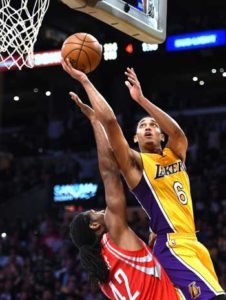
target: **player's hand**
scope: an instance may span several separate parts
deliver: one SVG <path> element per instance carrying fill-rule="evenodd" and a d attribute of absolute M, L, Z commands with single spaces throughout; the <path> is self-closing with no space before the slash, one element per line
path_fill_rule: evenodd
<path fill-rule="evenodd" d="M 73 92 L 68 93 L 70 94 L 71 98 L 76 104 L 87 118 L 91 121 L 97 120 L 96 119 L 95 113 L 94 110 L 88 105 L 83 103 L 81 100 L 78 96 L 78 95 Z"/>
<path fill-rule="evenodd" d="M 85 73 L 74 68 L 72 66 L 69 59 L 67 58 L 66 60 L 62 59 L 61 62 L 63 69 L 73 78 L 77 80 L 81 83 L 82 83 L 87 80 L 88 80 L 88 78 L 86 74 Z"/>
<path fill-rule="evenodd" d="M 127 71 L 125 72 L 125 76 L 126 74 L 128 80 L 126 81 L 125 82 L 125 83 L 129 90 L 131 96 L 135 101 L 139 102 L 140 98 L 144 96 L 143 95 L 140 83 L 135 72 L 133 68 L 131 68 L 127 67 Z"/>

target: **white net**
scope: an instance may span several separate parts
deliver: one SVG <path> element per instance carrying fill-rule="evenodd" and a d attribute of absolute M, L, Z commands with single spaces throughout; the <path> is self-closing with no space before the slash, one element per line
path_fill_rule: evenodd
<path fill-rule="evenodd" d="M 16 66 L 20 69 L 24 66 L 32 68 L 34 65 L 34 45 L 37 39 L 37 36 L 45 14 L 48 8 L 50 0 L 18 0 L 14 1 L 8 0 L 0 0 L 0 63 L 4 64 L 9 69 Z"/>

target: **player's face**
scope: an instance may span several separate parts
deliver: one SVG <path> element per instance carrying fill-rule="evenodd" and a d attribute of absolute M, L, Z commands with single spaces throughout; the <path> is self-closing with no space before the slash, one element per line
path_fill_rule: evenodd
<path fill-rule="evenodd" d="M 153 149 L 161 147 L 161 143 L 163 139 L 163 135 L 159 126 L 155 119 L 150 117 L 144 117 L 146 118 L 142 118 L 138 124 L 135 138 L 137 141 L 142 151 L 152 151 Z"/>

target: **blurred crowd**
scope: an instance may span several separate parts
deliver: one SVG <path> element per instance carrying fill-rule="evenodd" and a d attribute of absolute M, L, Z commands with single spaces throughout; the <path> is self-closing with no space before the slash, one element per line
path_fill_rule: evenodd
<path fill-rule="evenodd" d="M 1 231 L 0 246 L 0 300 L 40 299 L 47 300 L 73 300 L 77 299 L 92 300 L 98 300 L 105 299 L 97 289 L 89 285 L 87 275 L 81 268 L 78 258 L 78 253 L 71 243 L 68 233 L 68 226 L 73 214 L 66 211 L 61 207 L 53 207 L 46 216 L 40 216 L 34 220 L 21 220 L 14 216 L 7 220 L 1 217 L 0 226 Z M 2 130 L 1 134 L 0 159 L 0 206 L 6 203 L 11 198 L 16 196 L 18 198 L 36 185 L 41 185 L 49 187 L 56 183 L 68 183 L 88 181 L 100 182 L 100 176 L 98 170 L 95 146 L 91 128 L 84 119 L 79 119 L 82 129 L 74 130 L 73 124 L 78 121 L 77 116 L 72 120 L 71 130 L 63 120 L 50 125 L 36 120 L 32 128 L 18 128 Z M 197 233 L 199 238 L 209 249 L 221 283 L 226 289 L 226 195 L 224 186 L 226 181 L 226 125 L 225 112 L 215 114 L 198 114 L 188 115 L 178 114 L 174 116 L 187 134 L 189 141 L 187 161 L 187 167 L 190 178 L 195 212 Z M 146 239 L 148 232 L 147 222 L 140 218 L 139 214 L 135 211 L 130 221 L 131 225 L 142 238 Z M 97 201 L 99 206 L 104 207 L 103 189 L 100 189 L 102 196 L 92 202 L 93 207 Z M 129 206 L 137 204 L 134 198 L 127 193 Z M 126 136 L 132 136 L 132 128 L 126 127 Z M 127 121 L 121 116 L 120 121 L 123 125 Z M 40 129 L 34 131 L 35 125 Z M 137 121 L 134 116 L 133 121 Z M 47 133 L 43 135 L 43 130 Z"/>
<path fill-rule="evenodd" d="M 104 299 L 97 290 L 97 288 L 89 285 L 87 276 L 81 268 L 78 259 L 78 252 L 71 244 L 68 233 L 68 228 L 71 215 L 67 213 L 61 213 L 58 211 L 52 212 L 44 217 L 38 218 L 29 223 L 23 220 L 16 219 L 7 224 L 4 222 L 1 226 L 2 232 L 0 244 L 0 300 L 11 300 L 15 299 L 22 300 L 34 299 L 51 300 L 75 300 L 79 299 L 96 300 Z"/>
<path fill-rule="evenodd" d="M 211 10 L 211 2 L 206 2 L 204 6 L 202 1 L 198 2 L 190 2 L 187 9 L 183 9 L 183 3 L 181 3 L 181 9 L 182 13 L 177 15 L 178 7 L 176 2 L 170 4 L 171 10 L 168 18 L 172 18 L 173 22 L 169 22 L 169 32 L 173 34 L 180 32 L 189 32 L 202 30 L 206 30 L 206 28 L 218 29 L 225 25 L 225 20 L 224 15 L 222 9 L 222 5 L 219 1 L 213 13 Z"/>

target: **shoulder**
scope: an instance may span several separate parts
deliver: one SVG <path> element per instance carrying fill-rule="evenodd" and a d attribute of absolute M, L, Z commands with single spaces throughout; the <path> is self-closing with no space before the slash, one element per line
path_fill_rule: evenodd
<path fill-rule="evenodd" d="M 166 156 L 176 159 L 181 159 L 173 150 L 168 147 L 165 147 L 163 150 L 163 155 Z"/>

